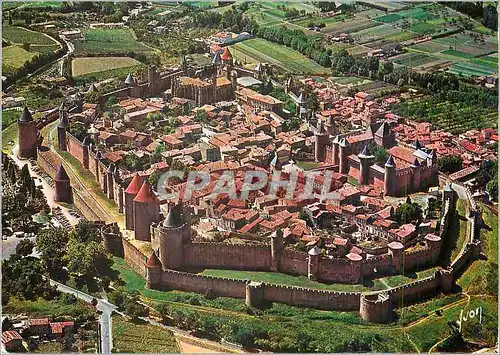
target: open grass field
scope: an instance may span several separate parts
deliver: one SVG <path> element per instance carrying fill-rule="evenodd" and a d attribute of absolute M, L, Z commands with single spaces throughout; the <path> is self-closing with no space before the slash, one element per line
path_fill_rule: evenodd
<path fill-rule="evenodd" d="M 53 45 L 57 44 L 54 40 L 47 36 L 39 32 L 34 31 L 30 30 L 20 27 L 8 26 L 4 26 L 2 29 L 2 38 L 9 41 L 13 43 L 20 44 L 26 43 L 40 45 Z"/>
<path fill-rule="evenodd" d="M 493 74 L 497 72 L 497 66 L 493 66 L 490 64 L 486 65 L 482 63 L 470 62 L 463 63 L 457 63 L 452 66 L 448 69 L 449 72 L 465 76 L 482 76 L 489 75 Z"/>
<path fill-rule="evenodd" d="M 418 66 L 435 61 L 437 59 L 435 58 L 422 53 L 418 53 L 408 52 L 410 53 L 405 53 L 391 58 L 391 61 L 398 64 L 410 67 L 414 67 Z"/>
<path fill-rule="evenodd" d="M 498 271 L 498 219 L 494 211 L 486 206 L 481 206 L 482 210 L 482 216 L 483 220 L 487 226 L 487 229 L 482 229 L 480 234 L 483 248 L 483 252 L 487 259 L 485 260 L 476 260 L 464 273 L 457 282 L 465 291 L 471 294 L 497 293 Z"/>
<path fill-rule="evenodd" d="M 142 324 L 135 324 L 120 316 L 114 316 L 112 319 L 113 343 L 113 351 L 124 353 L 178 353 L 180 350 L 176 339 L 171 331 L 163 328 L 146 323 Z"/>
<path fill-rule="evenodd" d="M 135 35 L 131 29 L 84 29 L 85 40 L 74 41 L 76 55 L 84 55 L 90 53 L 116 53 L 139 52 L 149 52 L 153 50 L 135 39 Z"/>
<path fill-rule="evenodd" d="M 369 28 L 374 27 L 381 25 L 381 23 L 373 21 L 366 19 L 356 17 L 356 18 L 345 20 L 347 21 L 336 22 L 328 24 L 322 30 L 323 33 L 352 33 L 364 30 Z"/>
<path fill-rule="evenodd" d="M 76 77 L 87 74 L 109 70 L 136 66 L 141 64 L 140 62 L 132 58 L 128 57 L 81 57 L 75 58 L 72 62 L 72 73 L 74 77 Z"/>
<path fill-rule="evenodd" d="M 468 59 L 474 58 L 474 55 L 465 52 L 457 51 L 452 49 L 448 49 L 441 52 L 441 53 L 458 57 Z"/>
<path fill-rule="evenodd" d="M 37 53 L 30 52 L 17 45 L 10 45 L 12 46 L 2 47 L 2 72 L 4 76 L 8 76 L 9 74 L 22 67 L 26 61 L 30 61 Z"/>
<path fill-rule="evenodd" d="M 293 286 L 314 288 L 315 289 L 351 292 L 375 290 L 385 289 L 385 286 L 377 280 L 369 287 L 361 285 L 335 284 L 327 284 L 311 281 L 305 276 L 293 276 L 285 274 L 270 272 L 239 271 L 235 270 L 208 269 L 200 273 L 203 275 L 228 278 L 257 281 L 275 284 L 279 284 Z"/>
<path fill-rule="evenodd" d="M 231 46 L 231 51 L 235 59 L 245 64 L 252 63 L 256 64 L 260 62 L 266 62 L 274 64 L 282 68 L 287 71 L 298 73 L 311 74 L 320 74 L 327 73 L 328 69 L 321 66 L 312 60 L 307 58 L 299 53 L 284 46 L 267 41 L 259 38 L 255 38 Z"/>

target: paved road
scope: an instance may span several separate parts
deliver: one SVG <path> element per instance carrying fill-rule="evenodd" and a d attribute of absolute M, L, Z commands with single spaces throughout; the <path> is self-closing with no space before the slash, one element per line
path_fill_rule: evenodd
<path fill-rule="evenodd" d="M 110 303 L 105 299 L 97 299 L 98 301 L 96 308 L 102 312 L 99 320 L 100 324 L 101 344 L 101 353 L 106 354 L 111 353 L 112 346 L 112 332 L 111 315 L 117 308 L 116 306 Z M 49 280 L 51 285 L 56 285 L 58 290 L 62 292 L 75 295 L 78 298 L 90 304 L 95 297 L 77 290 L 63 284 L 57 282 L 53 280 Z"/>

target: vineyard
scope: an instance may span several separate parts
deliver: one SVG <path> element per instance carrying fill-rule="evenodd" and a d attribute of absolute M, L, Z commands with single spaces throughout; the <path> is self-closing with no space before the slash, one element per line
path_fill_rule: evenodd
<path fill-rule="evenodd" d="M 134 33 L 129 29 L 84 29 L 84 40 L 75 41 L 75 55 L 82 55 L 100 53 L 117 53 L 140 52 L 149 52 L 153 50 L 137 40 Z"/>
<path fill-rule="evenodd" d="M 429 122 L 433 125 L 435 129 L 444 129 L 454 134 L 459 134 L 472 129 L 479 129 L 491 127 L 497 127 L 497 121 L 498 117 L 497 110 L 498 99 L 494 92 L 487 90 L 475 92 L 464 86 L 459 89 L 437 95 L 426 97 L 426 99 L 411 100 L 397 104 L 393 108 L 393 112 L 420 122 Z"/>

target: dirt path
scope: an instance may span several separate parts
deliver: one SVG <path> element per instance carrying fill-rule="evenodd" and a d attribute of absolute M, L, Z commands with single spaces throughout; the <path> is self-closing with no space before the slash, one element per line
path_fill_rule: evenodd
<path fill-rule="evenodd" d="M 181 353 L 219 353 L 221 352 L 217 351 L 207 348 L 191 344 L 184 341 L 176 337 L 177 340 L 180 348 Z"/>

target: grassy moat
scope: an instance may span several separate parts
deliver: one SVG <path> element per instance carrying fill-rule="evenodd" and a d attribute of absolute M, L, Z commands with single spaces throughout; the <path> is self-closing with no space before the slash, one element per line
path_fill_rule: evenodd
<path fill-rule="evenodd" d="M 471 320 L 464 324 L 464 338 L 489 346 L 494 346 L 497 334 L 497 295 L 440 295 L 426 302 L 407 307 L 397 309 L 393 323 L 389 324 L 370 324 L 361 319 L 357 312 L 322 311 L 314 309 L 289 306 L 284 304 L 274 303 L 266 309 L 260 310 L 249 309 L 244 303 L 244 299 L 237 299 L 221 297 L 210 299 L 200 294 L 177 291 L 160 291 L 145 289 L 145 279 L 134 271 L 121 258 L 114 258 L 114 269 L 118 271 L 128 290 L 139 292 L 144 302 L 154 307 L 164 304 L 177 315 L 197 319 L 197 329 L 202 329 L 204 336 L 216 340 L 221 336 L 232 341 L 239 342 L 250 339 L 253 347 L 278 352 L 294 351 L 309 352 L 347 352 L 362 351 L 385 352 L 427 352 L 436 344 L 450 335 L 449 321 L 458 320 L 460 312 L 483 307 L 482 327 L 476 320 Z M 252 272 L 240 272 L 224 270 L 206 270 L 202 274 L 238 278 L 259 279 L 266 282 L 294 283 L 298 286 L 312 287 L 323 284 L 310 281 L 304 278 L 281 274 Z M 387 283 L 402 282 L 407 277 L 400 275 L 382 279 Z M 420 272 L 419 277 L 423 277 L 433 269 Z M 343 286 L 362 287 L 358 285 L 341 285 Z M 334 288 L 338 285 L 323 285 Z M 301 340 L 307 338 L 307 344 Z M 467 276 L 467 272 L 459 282 Z"/>

